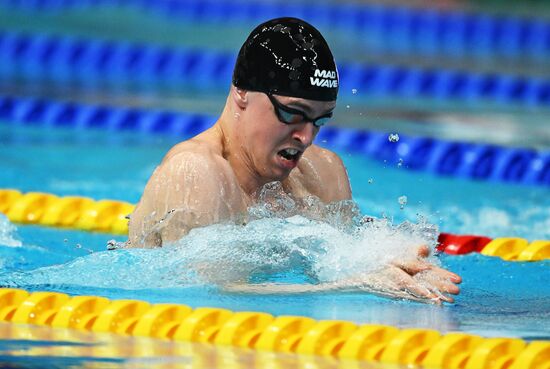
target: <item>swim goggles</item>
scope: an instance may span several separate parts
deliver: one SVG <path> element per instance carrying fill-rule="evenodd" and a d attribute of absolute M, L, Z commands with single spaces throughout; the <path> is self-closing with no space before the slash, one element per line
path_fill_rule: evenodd
<path fill-rule="evenodd" d="M 305 113 L 299 110 L 291 108 L 282 104 L 270 94 L 266 93 L 274 108 L 276 115 L 280 121 L 286 124 L 298 124 L 302 123 L 311 122 L 314 126 L 318 128 L 326 124 L 331 118 L 333 114 L 332 112 L 329 113 L 316 118 L 312 118 L 308 117 Z"/>

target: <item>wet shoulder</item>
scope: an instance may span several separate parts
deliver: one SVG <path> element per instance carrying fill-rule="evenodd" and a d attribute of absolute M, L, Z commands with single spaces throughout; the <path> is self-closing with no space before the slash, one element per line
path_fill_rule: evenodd
<path fill-rule="evenodd" d="M 212 142 L 208 140 L 204 139 L 197 135 L 196 137 L 179 143 L 172 147 L 164 157 L 163 162 L 171 160 L 174 157 L 179 157 L 194 156 L 195 153 L 197 157 L 202 157 L 206 160 L 214 159 L 218 156 L 221 157 L 221 150 Z"/>
<path fill-rule="evenodd" d="M 312 145 L 305 152 L 298 166 L 298 171 L 294 177 L 306 188 L 308 192 L 320 198 L 325 202 L 339 201 L 350 197 L 350 193 L 348 176 L 342 161 L 337 154 L 329 150 L 320 147 L 316 145 Z"/>
<path fill-rule="evenodd" d="M 337 154 L 327 149 L 322 148 L 316 145 L 311 145 L 304 153 L 299 168 L 304 174 L 311 172 L 316 172 L 320 175 L 329 175 L 332 170 L 343 167 L 342 161 Z"/>
<path fill-rule="evenodd" d="M 230 168 L 228 162 L 222 157 L 221 152 L 215 145 L 208 141 L 197 138 L 182 142 L 174 146 L 170 150 L 165 156 L 159 168 L 163 171 L 175 175 L 187 175 L 192 172 L 196 175 L 199 174 L 212 178 L 216 178 L 220 175 L 230 175 Z"/>

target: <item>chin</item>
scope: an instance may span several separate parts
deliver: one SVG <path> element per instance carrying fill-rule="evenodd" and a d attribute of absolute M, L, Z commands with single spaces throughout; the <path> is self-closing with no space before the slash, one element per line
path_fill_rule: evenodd
<path fill-rule="evenodd" d="M 286 170 L 282 168 L 277 168 L 270 173 L 270 174 L 265 176 L 265 178 L 269 180 L 269 182 L 278 181 L 280 182 L 285 180 L 290 174 L 291 170 Z"/>
<path fill-rule="evenodd" d="M 270 182 L 277 181 L 281 182 L 288 178 L 289 174 L 290 176 L 290 171 L 288 172 L 279 174 L 275 175 L 274 175 L 270 178 Z"/>

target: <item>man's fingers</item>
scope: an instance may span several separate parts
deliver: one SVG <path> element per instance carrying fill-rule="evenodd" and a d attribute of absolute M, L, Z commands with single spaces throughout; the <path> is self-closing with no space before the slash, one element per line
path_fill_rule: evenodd
<path fill-rule="evenodd" d="M 450 279 L 454 283 L 461 283 L 462 281 L 461 277 L 456 274 L 441 268 L 431 265 L 433 264 L 427 264 L 433 269 L 438 271 L 442 277 Z M 421 245 L 417 250 L 417 256 L 420 258 L 427 258 L 430 254 L 430 249 L 425 245 Z M 409 267 L 411 271 L 415 271 L 413 263 Z M 420 269 L 417 273 L 422 271 Z M 406 270 L 408 269 L 403 269 Z"/>
<path fill-rule="evenodd" d="M 442 279 L 449 280 L 454 283 L 461 283 L 462 281 L 461 277 L 454 273 L 442 268 L 436 266 L 432 264 L 422 260 L 405 260 L 407 261 L 394 262 L 393 264 L 409 274 L 414 276 L 419 273 L 427 271 L 431 271 L 437 275 Z"/>
<path fill-rule="evenodd" d="M 445 269 L 432 265 L 430 269 L 435 273 L 441 277 L 441 278 L 449 280 L 454 283 L 461 283 L 462 281 L 461 277 L 458 275 Z"/>
<path fill-rule="evenodd" d="M 451 302 L 452 298 L 446 296 L 440 293 L 436 293 L 436 292 L 419 283 L 413 279 L 409 275 L 408 277 L 409 279 L 402 285 L 402 289 L 408 293 L 412 294 L 413 296 L 428 299 L 436 302 L 441 300 Z"/>
<path fill-rule="evenodd" d="M 456 285 L 452 283 L 444 281 L 443 284 L 444 285 L 440 288 L 443 292 L 452 294 L 457 295 L 460 293 L 460 288 Z"/>
<path fill-rule="evenodd" d="M 354 284 L 372 291 L 376 291 L 399 298 L 404 298 L 438 304 L 445 302 L 453 303 L 454 299 L 451 295 L 459 294 L 460 288 L 454 284 L 460 281 L 460 277 L 455 274 L 434 266 L 422 260 L 410 260 L 405 262 L 395 263 L 383 271 L 371 275 L 365 280 L 358 279 Z"/>
<path fill-rule="evenodd" d="M 417 256 L 421 258 L 425 258 L 429 256 L 430 254 L 430 249 L 425 245 L 421 245 L 417 250 Z"/>
<path fill-rule="evenodd" d="M 458 295 L 460 292 L 460 288 L 454 284 L 447 281 L 441 280 L 439 281 L 431 284 L 431 288 L 434 292 L 443 294 L 447 294 Z"/>
<path fill-rule="evenodd" d="M 402 270 L 396 268 L 392 269 L 393 279 L 394 283 L 396 283 L 398 289 L 409 293 L 416 297 L 428 299 L 436 299 L 440 297 L 432 292 L 432 291 L 415 280 L 408 274 Z"/>
<path fill-rule="evenodd" d="M 438 298 L 443 301 L 450 303 L 454 303 L 454 299 L 453 297 L 442 294 L 438 294 Z"/>
<path fill-rule="evenodd" d="M 405 261 L 394 262 L 393 264 L 404 271 L 410 275 L 414 275 L 416 274 L 433 268 L 433 265 L 424 261 L 420 260 L 403 260 Z"/>
<path fill-rule="evenodd" d="M 451 297 L 443 294 L 458 294 L 460 291 L 459 287 L 457 286 L 449 280 L 441 277 L 436 273 L 432 271 L 425 271 L 427 272 L 420 273 L 414 276 L 415 280 L 429 289 L 433 292 L 441 296 L 444 301 L 451 302 L 455 300 Z"/>

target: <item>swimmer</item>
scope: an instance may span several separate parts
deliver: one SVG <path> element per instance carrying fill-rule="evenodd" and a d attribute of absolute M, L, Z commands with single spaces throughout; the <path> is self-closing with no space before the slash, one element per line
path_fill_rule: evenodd
<path fill-rule="evenodd" d="M 313 196 L 327 204 L 351 199 L 350 183 L 343 162 L 335 153 L 313 144 L 314 138 L 333 115 L 338 92 L 338 73 L 330 48 L 319 31 L 309 24 L 296 18 L 279 18 L 265 22 L 254 29 L 240 49 L 234 70 L 232 84 L 221 116 L 211 128 L 188 140 L 175 145 L 166 155 L 149 180 L 129 223 L 129 247 L 154 247 L 177 241 L 194 228 L 225 221 L 244 222 L 248 207 L 257 203 L 259 190 L 268 183 L 276 181 L 281 183 L 285 192 L 297 200 Z M 448 294 L 457 294 L 461 277 L 423 261 L 428 251 L 426 247 L 420 247 L 418 256 L 409 261 L 401 261 L 374 275 L 362 276 L 336 284 L 292 286 L 264 285 L 266 292 L 296 292 L 320 290 L 366 290 L 420 299 L 454 301 Z M 416 280 L 415 276 L 427 273 L 436 276 L 433 288 L 426 288 Z M 227 289 L 246 291 L 247 286 L 231 286 Z"/>

